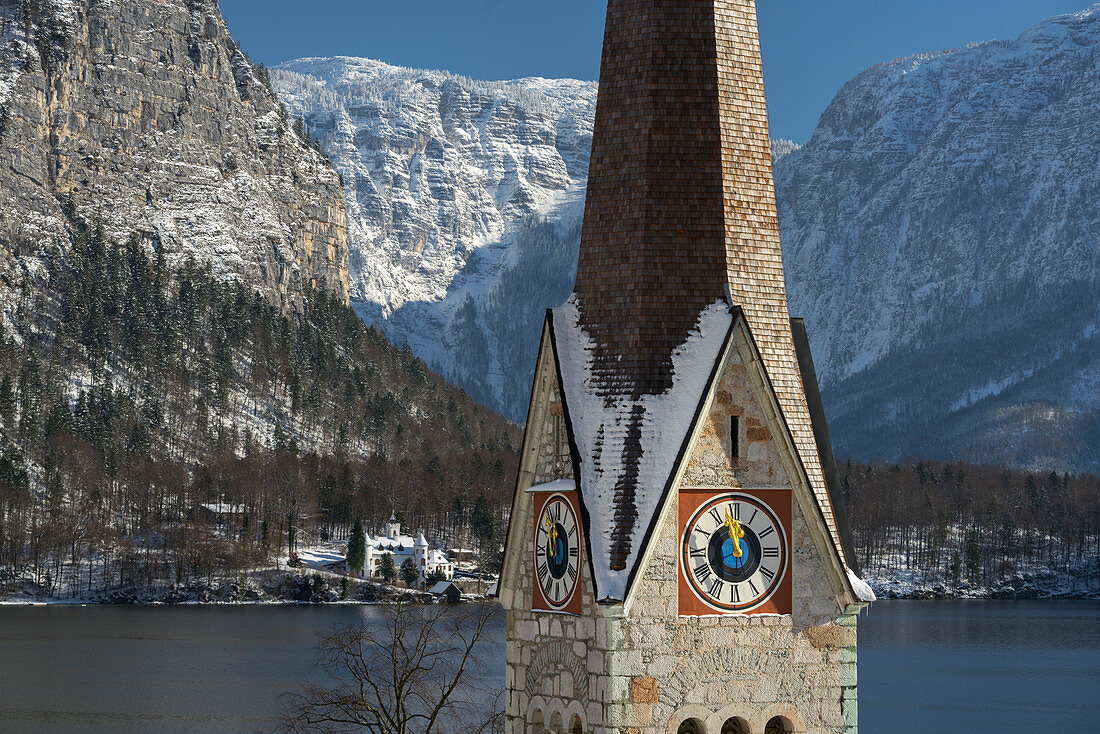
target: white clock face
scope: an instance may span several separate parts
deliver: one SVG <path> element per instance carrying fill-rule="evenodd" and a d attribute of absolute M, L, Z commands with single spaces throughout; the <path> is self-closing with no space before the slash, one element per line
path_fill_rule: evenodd
<path fill-rule="evenodd" d="M 564 608 L 570 601 L 576 589 L 579 576 L 579 529 L 576 516 L 570 503 L 563 496 L 555 495 L 546 502 L 536 524 L 534 556 L 536 581 L 547 604 L 554 609 Z"/>
<path fill-rule="evenodd" d="M 681 544 L 681 568 L 688 585 L 699 599 L 718 612 L 749 612 L 765 602 L 776 592 L 785 574 L 788 562 L 788 541 L 776 514 L 762 501 L 749 495 L 730 493 L 712 497 L 699 507 L 685 526 Z"/>

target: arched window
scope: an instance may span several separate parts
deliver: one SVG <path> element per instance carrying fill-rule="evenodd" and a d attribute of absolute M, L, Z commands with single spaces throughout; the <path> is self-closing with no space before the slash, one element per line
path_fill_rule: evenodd
<path fill-rule="evenodd" d="M 584 734 L 583 725 L 580 715 L 574 714 L 571 720 L 569 730 L 569 734 Z"/>
<path fill-rule="evenodd" d="M 677 731 L 677 734 L 705 734 L 705 728 L 703 723 L 698 719 L 687 719 L 682 723 L 680 725 Z"/>
<path fill-rule="evenodd" d="M 747 721 L 739 717 L 732 717 L 725 722 L 722 727 L 721 734 L 749 734 L 750 730 Z"/>
<path fill-rule="evenodd" d="M 530 722 L 528 728 L 528 734 L 545 734 L 546 730 L 544 727 L 544 716 L 542 710 L 537 708 L 529 715 Z"/>
<path fill-rule="evenodd" d="M 769 720 L 765 728 L 765 734 L 793 734 L 794 729 L 791 723 L 785 718 L 777 716 Z"/>
<path fill-rule="evenodd" d="M 550 720 L 549 731 L 553 734 L 563 734 L 563 723 L 561 714 L 559 712 L 555 711 L 552 715 Z"/>

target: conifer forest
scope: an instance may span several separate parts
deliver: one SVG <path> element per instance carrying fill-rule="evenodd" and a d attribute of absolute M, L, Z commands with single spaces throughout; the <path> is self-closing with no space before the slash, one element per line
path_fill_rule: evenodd
<path fill-rule="evenodd" d="M 1005 596 L 1042 592 L 1054 595 L 1081 595 L 1100 592 L 1100 477 L 1076 476 L 1055 473 L 1039 474 L 981 466 L 916 461 L 902 465 L 849 464 L 840 467 L 841 487 L 851 516 L 856 551 L 865 574 L 875 583 L 897 579 L 896 593 L 910 595 L 962 594 L 980 589 Z"/>
<path fill-rule="evenodd" d="M 397 348 L 326 292 L 310 291 L 297 312 L 283 314 L 246 285 L 217 278 L 189 262 L 170 269 L 160 254 L 136 242 L 113 243 L 96 224 L 77 227 L 70 257 L 50 268 L 48 283 L 16 306 L 18 327 L 0 334 L 0 593 L 51 597 L 85 597 L 127 587 L 166 587 L 225 578 L 290 555 L 302 541 L 346 538 L 354 521 L 384 518 L 392 511 L 429 533 L 451 536 L 467 531 L 475 506 L 482 507 L 479 532 L 488 539 L 499 535 L 516 468 L 518 429 L 443 381 L 406 348 Z M 200 507 L 211 502 L 231 509 L 229 516 L 208 517 Z"/>

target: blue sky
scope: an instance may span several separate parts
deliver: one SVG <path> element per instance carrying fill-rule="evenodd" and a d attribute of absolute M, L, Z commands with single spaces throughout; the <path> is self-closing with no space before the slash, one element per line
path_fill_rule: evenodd
<path fill-rule="evenodd" d="M 220 0 L 232 32 L 254 59 L 270 65 L 301 56 L 353 55 L 364 56 L 406 66 L 440 68 L 482 79 L 501 79 L 528 76 L 598 78 L 606 0 L 314 0 Z M 821 112 L 844 82 L 869 65 L 916 53 L 951 48 L 977 41 L 1014 38 L 1041 18 L 1088 7 L 1084 0 L 925 0 L 916 3 L 893 0 L 758 0 L 772 135 L 804 142 L 809 137 Z"/>

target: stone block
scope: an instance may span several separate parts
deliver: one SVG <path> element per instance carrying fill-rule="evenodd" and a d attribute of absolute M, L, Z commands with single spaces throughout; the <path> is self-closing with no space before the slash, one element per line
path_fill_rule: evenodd
<path fill-rule="evenodd" d="M 636 703 L 656 703 L 658 700 L 658 695 L 657 680 L 652 677 L 634 677 L 632 680 L 632 689 L 631 698 Z"/>

